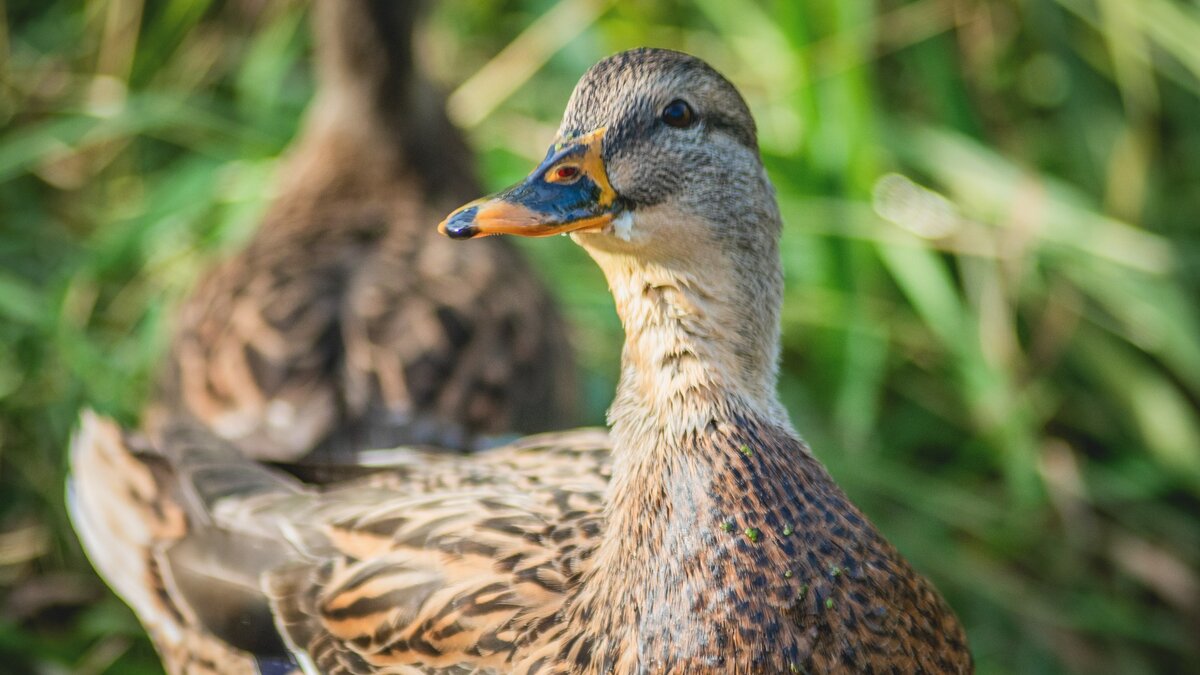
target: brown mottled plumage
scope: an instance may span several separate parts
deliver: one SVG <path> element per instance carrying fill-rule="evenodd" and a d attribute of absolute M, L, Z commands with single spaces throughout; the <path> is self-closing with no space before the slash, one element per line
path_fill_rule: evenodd
<path fill-rule="evenodd" d="M 753 121 L 733 86 L 696 58 L 661 50 L 635 50 L 605 60 L 588 72 L 572 97 L 559 138 L 547 161 L 520 186 L 455 212 L 443 226 L 453 236 L 571 230 L 607 274 L 626 333 L 621 382 L 610 414 L 611 436 L 588 430 L 536 437 L 465 458 L 398 449 L 388 455 L 393 468 L 342 485 L 316 489 L 248 463 L 236 451 L 182 428 L 164 436 L 163 462 L 101 440 L 121 437 L 112 423 L 86 417 L 73 450 L 72 513 L 97 566 L 110 581 L 122 571 L 108 562 L 127 546 L 140 576 L 113 582 L 157 637 L 167 606 L 231 646 L 254 652 L 254 663 L 301 667 L 307 673 L 687 673 L 971 673 L 964 632 L 940 596 L 869 523 L 792 431 L 774 392 L 781 279 L 778 254 L 780 218 L 755 146 Z M 165 513 L 186 512 L 190 530 L 131 538 L 121 528 L 138 529 L 147 499 Z M 155 478 L 145 490 L 87 472 L 95 462 L 157 464 L 169 471 L 126 471 Z M 228 602 L 213 601 L 217 584 L 186 584 L 195 576 L 230 579 Z M 287 649 L 250 628 L 276 626 Z"/>
<path fill-rule="evenodd" d="M 459 247 L 437 235 L 433 227 L 445 210 L 478 193 L 469 151 L 444 114 L 441 100 L 413 65 L 413 26 L 420 3 L 383 0 L 325 0 L 316 4 L 318 92 L 302 133 L 285 164 L 279 192 L 252 242 L 207 277 L 180 311 L 169 357 L 145 420 L 155 437 L 167 421 L 185 413 L 256 458 L 293 461 L 317 450 L 317 461 L 340 460 L 354 450 L 416 442 L 470 449 L 486 435 L 551 429 L 570 422 L 574 386 L 564 328 L 549 296 L 507 241 L 494 240 L 481 247 Z"/>

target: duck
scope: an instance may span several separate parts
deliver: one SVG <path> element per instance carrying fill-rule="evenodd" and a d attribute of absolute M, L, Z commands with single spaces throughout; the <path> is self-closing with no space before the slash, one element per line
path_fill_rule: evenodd
<path fill-rule="evenodd" d="M 438 227 L 449 239 L 567 234 L 588 252 L 606 276 L 625 332 L 620 374 L 606 429 L 579 429 L 536 435 L 468 456 L 404 447 L 391 452 L 392 465 L 342 484 L 312 485 L 257 463 L 186 424 L 176 425 L 161 446 L 146 446 L 112 421 L 87 412 L 73 440 L 68 498 L 74 525 L 98 571 L 134 608 L 174 674 L 202 661 L 222 672 L 383 673 L 504 673 L 529 674 L 971 673 L 973 664 L 964 629 L 942 596 L 852 503 L 791 425 L 776 392 L 783 279 L 779 248 L 782 220 L 757 148 L 754 119 L 735 85 L 699 58 L 666 49 L 640 48 L 607 57 L 586 72 L 574 90 L 546 158 L 520 184 L 454 210 Z"/>
<path fill-rule="evenodd" d="M 470 152 L 461 132 L 448 121 L 442 96 L 419 69 L 413 42 L 423 3 L 382 0 L 318 0 L 312 10 L 317 90 L 299 135 L 285 157 L 276 193 L 256 233 L 241 251 L 211 271 L 179 309 L 166 357 L 142 419 L 151 437 L 184 414 L 256 459 L 292 463 L 356 463 L 359 450 L 414 443 L 464 450 L 493 444 L 496 437 L 560 428 L 574 421 L 576 385 L 566 326 L 550 294 L 509 241 L 494 240 L 481 247 L 454 246 L 431 228 L 447 210 L 480 193 Z"/>

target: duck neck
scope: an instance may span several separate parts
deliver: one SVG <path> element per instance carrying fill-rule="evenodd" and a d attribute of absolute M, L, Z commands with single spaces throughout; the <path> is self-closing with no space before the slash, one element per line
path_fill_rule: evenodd
<path fill-rule="evenodd" d="M 672 672 L 707 673 L 727 671 L 731 636 L 753 619 L 757 602 L 782 608 L 795 599 L 796 588 L 767 584 L 760 570 L 782 569 L 791 543 L 766 545 L 766 533 L 781 533 L 785 523 L 797 523 L 804 506 L 796 503 L 814 481 L 824 486 L 823 475 L 792 434 L 775 391 L 781 275 L 773 246 L 759 258 L 763 264 L 725 265 L 716 257 L 686 271 L 588 248 L 607 274 L 626 333 L 621 380 L 610 413 L 614 464 L 605 506 L 605 530 L 590 572 L 568 604 L 568 629 L 583 637 L 565 645 L 559 657 L 570 661 L 574 644 L 588 645 L 593 672 L 640 672 L 653 662 Z M 741 661 L 759 665 L 753 672 L 788 672 L 771 659 L 795 660 L 794 645 L 779 645 L 779 654 L 763 652 L 764 643 L 742 647 Z M 730 252 L 743 248 L 715 245 L 708 248 Z"/>
<path fill-rule="evenodd" d="M 776 394 L 778 339 L 778 311 L 781 301 L 782 274 L 775 250 L 767 251 L 761 264 L 742 266 L 721 261 L 721 246 L 712 246 L 714 258 L 699 266 L 647 263 L 634 255 L 590 250 L 606 273 L 626 335 L 619 386 L 608 416 L 614 445 L 614 472 L 608 504 L 609 531 L 618 539 L 649 526 L 646 496 L 652 493 L 668 494 L 677 487 L 671 483 L 695 479 L 689 471 L 673 472 L 671 467 L 702 467 L 716 460 L 702 449 L 710 435 L 728 435 L 747 420 L 786 427 L 786 416 Z"/>
<path fill-rule="evenodd" d="M 413 174 L 424 182 L 426 190 L 436 194 L 449 189 L 461 194 L 446 195 L 455 198 L 477 192 L 467 145 L 445 115 L 442 96 L 420 72 L 415 51 L 415 29 L 423 3 L 388 0 L 319 0 L 314 6 L 313 29 L 315 33 L 317 94 L 306 118 L 298 155 L 312 158 L 312 162 L 296 161 L 299 165 L 312 164 L 314 172 L 333 165 L 340 174 L 359 172 L 377 175 Z"/>

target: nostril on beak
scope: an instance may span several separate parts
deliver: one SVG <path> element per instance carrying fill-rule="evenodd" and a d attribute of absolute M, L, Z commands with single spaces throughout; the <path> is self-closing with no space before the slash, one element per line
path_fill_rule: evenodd
<path fill-rule="evenodd" d="M 444 231 L 447 236 L 453 239 L 469 239 L 477 234 L 475 223 L 478 207 L 473 206 L 462 210 L 454 214 L 445 222 Z"/>

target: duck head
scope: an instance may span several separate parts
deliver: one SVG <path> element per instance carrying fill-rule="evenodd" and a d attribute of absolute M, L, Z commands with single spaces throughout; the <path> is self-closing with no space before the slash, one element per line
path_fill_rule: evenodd
<path fill-rule="evenodd" d="M 555 139 L 542 162 L 520 183 L 489 197 L 465 205 L 448 216 L 438 228 L 449 237 L 464 239 L 495 234 L 537 237 L 569 232 L 587 248 L 622 250 L 651 257 L 693 248 L 687 242 L 716 240 L 743 247 L 767 244 L 770 249 L 778 236 L 779 220 L 772 190 L 759 158 L 754 121 L 741 95 L 723 76 L 696 57 L 668 50 L 643 48 L 616 54 L 593 66 L 576 86 Z"/>

